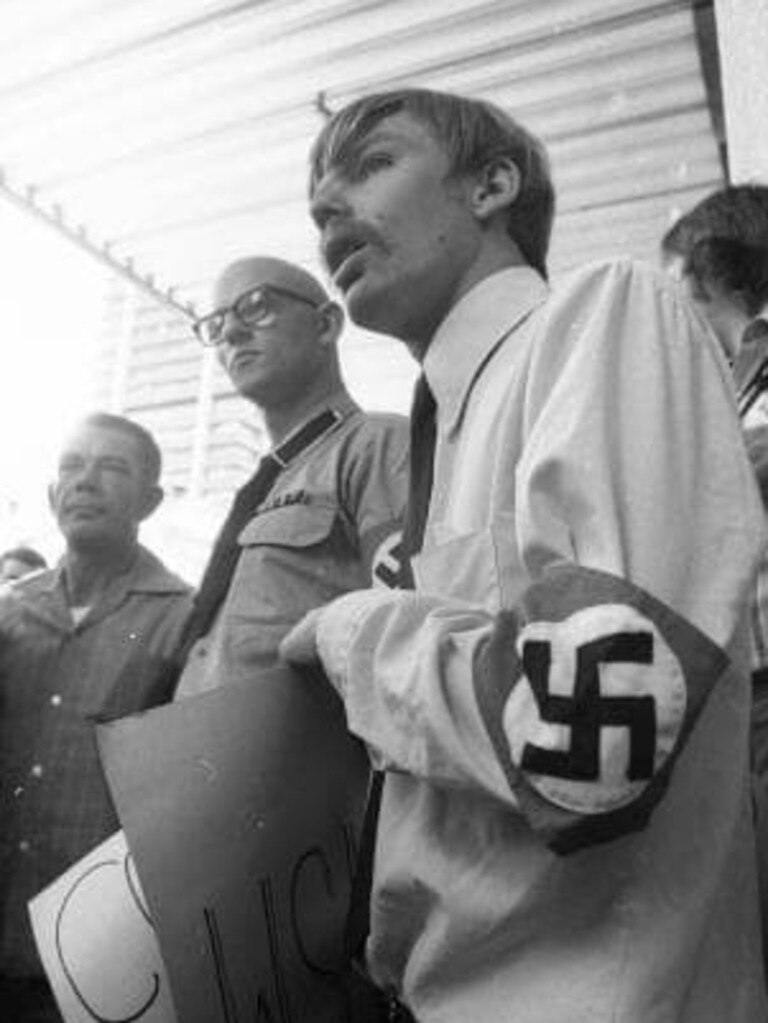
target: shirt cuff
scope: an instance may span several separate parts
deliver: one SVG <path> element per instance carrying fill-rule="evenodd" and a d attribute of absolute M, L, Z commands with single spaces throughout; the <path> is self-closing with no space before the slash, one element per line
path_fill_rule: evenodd
<path fill-rule="evenodd" d="M 382 607 L 395 603 L 398 597 L 398 591 L 373 589 L 352 592 L 336 599 L 322 609 L 316 631 L 317 650 L 328 679 L 344 701 L 348 687 L 350 654 L 357 638 L 369 616 Z"/>

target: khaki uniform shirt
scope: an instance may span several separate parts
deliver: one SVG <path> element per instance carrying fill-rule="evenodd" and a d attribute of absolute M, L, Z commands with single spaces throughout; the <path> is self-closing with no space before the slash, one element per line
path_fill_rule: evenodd
<path fill-rule="evenodd" d="M 407 419 L 386 413 L 364 414 L 345 394 L 330 405 L 342 413 L 342 420 L 297 456 L 279 476 L 268 495 L 239 536 L 240 556 L 228 593 L 210 633 L 194 644 L 177 688 L 177 696 L 191 695 L 220 685 L 249 681 L 256 670 L 276 665 L 280 641 L 290 628 L 308 611 L 348 591 L 374 585 L 395 586 L 398 567 L 397 554 L 407 487 Z"/>

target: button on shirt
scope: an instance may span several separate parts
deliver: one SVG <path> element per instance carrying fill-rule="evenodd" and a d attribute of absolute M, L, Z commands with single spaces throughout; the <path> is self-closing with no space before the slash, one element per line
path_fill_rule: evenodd
<path fill-rule="evenodd" d="M 666 281 L 648 268 L 621 261 L 590 266 L 564 280 L 552 293 L 529 268 L 506 270 L 479 283 L 449 314 L 428 349 L 424 369 L 439 406 L 435 480 L 422 552 L 414 559 L 416 594 L 348 594 L 321 613 L 316 639 L 326 671 L 345 700 L 348 723 L 388 771 L 376 855 L 368 961 L 376 981 L 397 991 L 421 1023 L 674 1023 L 753 1023 L 767 1017 L 759 951 L 747 762 L 749 695 L 745 604 L 764 539 L 762 513 L 740 434 L 728 365 Z M 648 639 L 647 654 L 622 656 L 590 673 L 581 656 L 603 640 L 601 620 L 630 624 L 605 634 L 618 644 Z M 559 725 L 553 722 L 579 698 L 590 716 Z M 650 737 L 650 758 L 635 757 L 634 739 Z M 597 720 L 597 744 L 573 750 Z"/>
<path fill-rule="evenodd" d="M 141 548 L 131 570 L 115 579 L 102 598 L 76 625 L 67 606 L 61 567 L 20 581 L 0 595 L 0 907 L 0 976 L 25 978 L 42 975 L 28 920 L 27 901 L 120 827 L 103 778 L 94 737 L 93 718 L 131 713 L 157 702 L 155 688 L 161 681 L 191 605 L 189 586 L 167 570 L 153 554 Z"/>
<path fill-rule="evenodd" d="M 403 416 L 381 413 L 364 413 L 342 392 L 329 405 L 342 414 L 338 423 L 298 455 L 278 477 L 270 492 L 239 536 L 240 556 L 225 600 L 211 631 L 193 646 L 176 692 L 181 697 L 229 683 L 250 681 L 255 671 L 276 665 L 280 640 L 305 613 L 350 590 L 374 585 L 395 586 L 398 575 L 398 549 L 407 485 L 408 424 Z"/>

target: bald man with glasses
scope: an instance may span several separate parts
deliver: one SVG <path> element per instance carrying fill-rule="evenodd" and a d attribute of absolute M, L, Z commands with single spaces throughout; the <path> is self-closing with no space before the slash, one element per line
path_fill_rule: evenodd
<path fill-rule="evenodd" d="M 407 484 L 407 420 L 395 414 L 363 412 L 351 398 L 342 378 L 337 350 L 345 315 L 314 277 L 300 267 L 279 259 L 259 256 L 242 259 L 228 266 L 214 285 L 213 310 L 194 323 L 195 332 L 201 343 L 214 348 L 235 389 L 261 411 L 271 445 L 250 481 L 238 492 L 207 565 L 182 647 L 182 669 L 175 696 L 191 695 L 225 684 L 251 681 L 260 670 L 276 665 L 280 640 L 306 612 L 345 592 L 373 585 L 395 585 L 398 572 L 398 545 Z"/>

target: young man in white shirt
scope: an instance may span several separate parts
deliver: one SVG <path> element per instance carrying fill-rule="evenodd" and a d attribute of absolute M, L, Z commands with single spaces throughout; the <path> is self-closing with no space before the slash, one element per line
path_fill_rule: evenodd
<path fill-rule="evenodd" d="M 283 643 L 284 655 L 297 662 L 319 659 L 345 702 L 348 723 L 386 774 L 376 850 L 367 959 L 371 976 L 421 1023 L 673 1023 L 751 1023 L 764 1018 L 748 778 L 748 652 L 745 603 L 763 541 L 762 512 L 740 436 L 726 360 L 664 277 L 628 261 L 591 265 L 550 290 L 544 275 L 554 200 L 546 155 L 537 140 L 492 104 L 408 88 L 355 101 L 332 117 L 312 151 L 311 206 L 326 263 L 356 323 L 400 337 L 419 361 L 437 404 L 434 479 L 421 552 L 412 559 L 415 592 L 351 593 L 306 618 Z"/>

